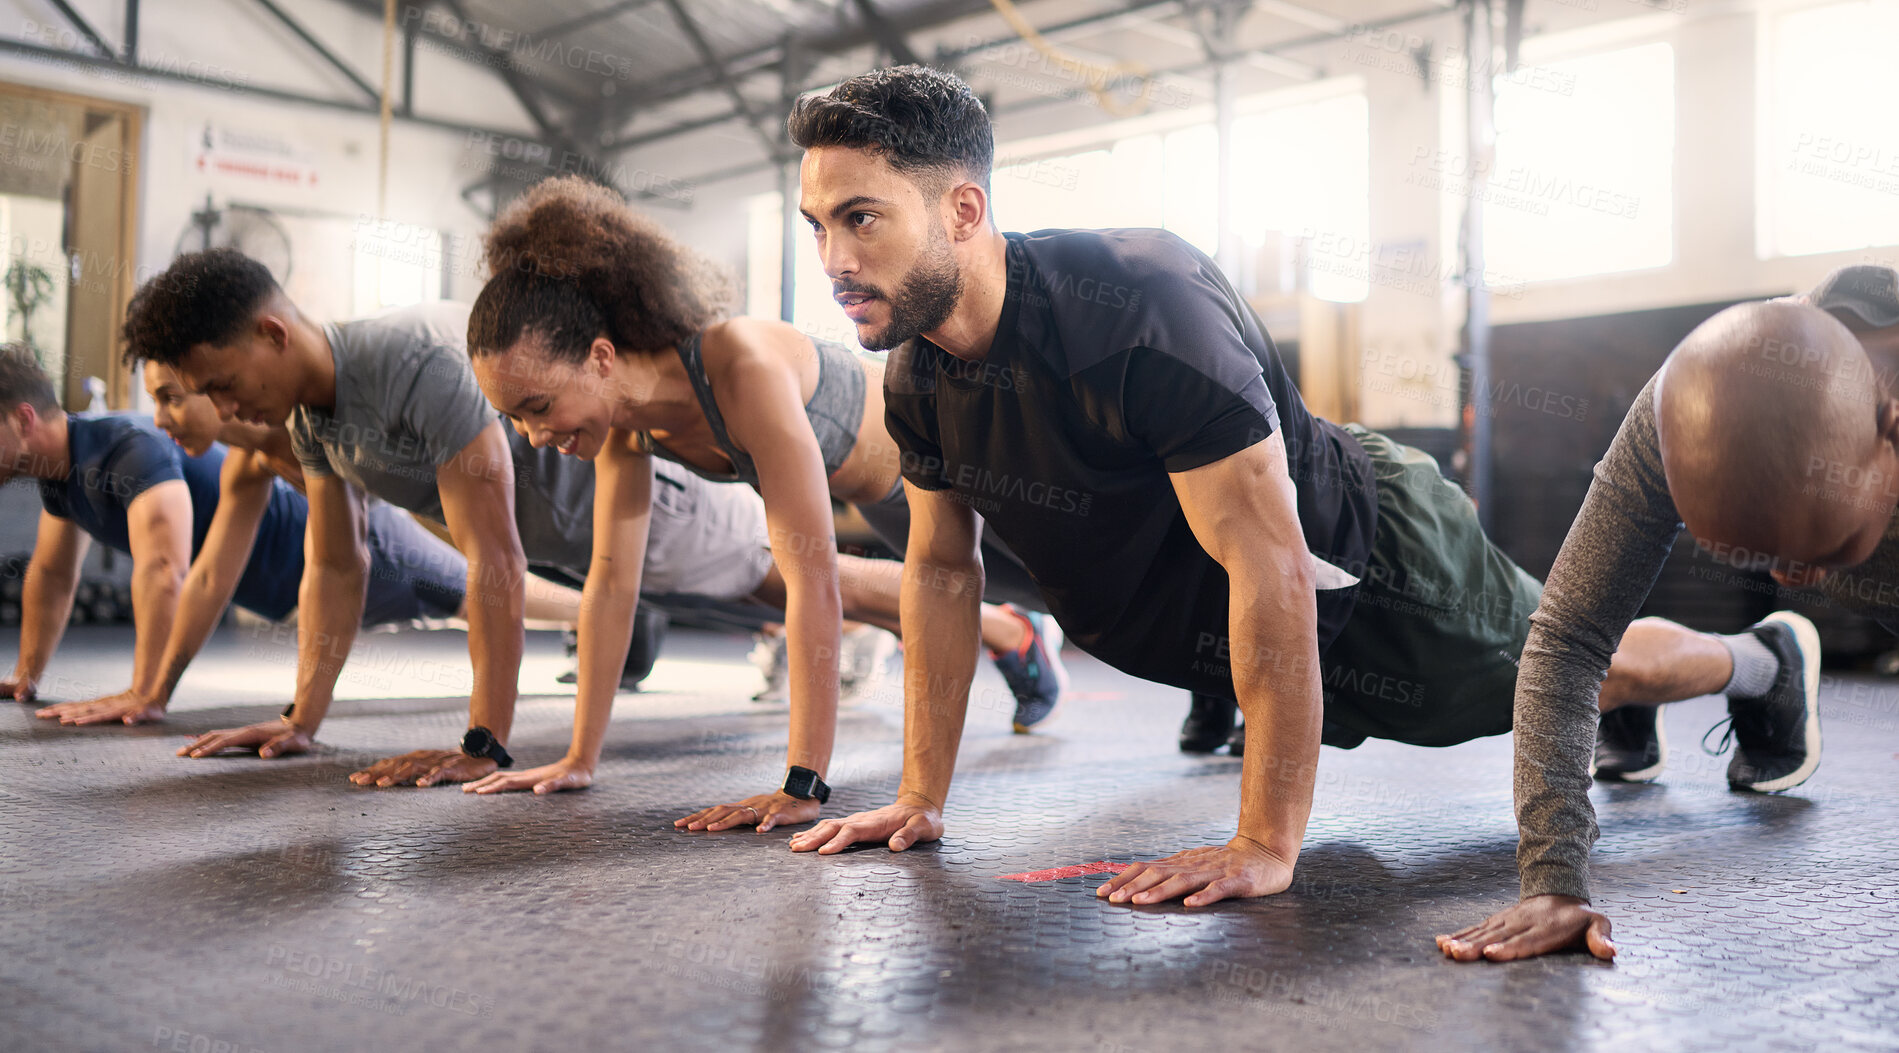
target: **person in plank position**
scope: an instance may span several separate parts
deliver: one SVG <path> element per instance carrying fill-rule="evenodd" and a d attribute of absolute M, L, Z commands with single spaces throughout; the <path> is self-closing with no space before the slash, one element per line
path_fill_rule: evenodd
<path fill-rule="evenodd" d="M 915 642 L 907 649 L 904 777 L 895 804 L 820 824 L 791 838 L 793 851 L 836 852 L 862 841 L 900 850 L 940 835 L 973 664 L 974 605 L 984 572 L 975 547 L 977 514 L 1026 565 L 1071 642 L 1128 674 L 1238 701 L 1246 719 L 1238 834 L 1226 843 L 1131 866 L 1097 891 L 1114 902 L 1201 904 L 1286 890 L 1305 834 L 1321 742 L 1351 748 L 1370 736 L 1434 747 L 1510 730 L 1517 661 L 1541 588 L 1485 538 L 1469 500 L 1423 455 L 1372 431 L 1311 416 L 1254 313 L 1205 254 L 1159 230 L 998 232 L 987 205 L 993 142 L 987 115 L 965 83 L 941 71 L 904 66 L 862 75 L 795 105 L 789 131 L 804 151 L 801 208 L 840 303 L 867 348 L 893 348 L 885 373 L 888 428 L 901 447 L 912 515 L 901 615 Z M 1731 642 L 1654 619 L 1626 636 L 1610 667 L 1600 704 L 1654 703 L 1702 695 L 1728 665 Z"/>

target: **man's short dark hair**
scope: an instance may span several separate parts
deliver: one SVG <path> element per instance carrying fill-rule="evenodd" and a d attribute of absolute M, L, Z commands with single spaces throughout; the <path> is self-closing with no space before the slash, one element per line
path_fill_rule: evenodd
<path fill-rule="evenodd" d="M 19 343 L 0 344 L 0 412 L 9 413 L 23 402 L 42 412 L 57 409 L 58 405 L 52 383 L 33 350 Z"/>
<path fill-rule="evenodd" d="M 267 267 L 234 249 L 224 248 L 181 255 L 162 273 L 148 281 L 130 301 L 123 330 L 127 365 L 146 359 L 169 366 L 178 366 L 194 347 L 204 344 L 227 347 L 249 328 L 263 303 L 279 288 Z"/>
<path fill-rule="evenodd" d="M 989 189 L 994 152 L 993 131 L 985 107 L 966 83 L 952 74 L 917 64 L 875 70 L 846 80 L 827 94 L 806 96 L 797 100 L 787 121 L 790 138 L 802 149 L 837 145 L 873 150 L 901 172 L 960 176 Z"/>

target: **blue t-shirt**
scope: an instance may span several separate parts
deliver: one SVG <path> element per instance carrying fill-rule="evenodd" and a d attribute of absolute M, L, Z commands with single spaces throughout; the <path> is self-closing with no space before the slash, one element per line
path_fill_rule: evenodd
<path fill-rule="evenodd" d="M 145 417 L 121 413 L 96 417 L 68 416 L 70 471 L 64 480 L 40 480 L 40 497 L 47 513 L 73 522 L 96 540 L 129 556 L 129 507 L 138 496 L 160 483 L 181 479 L 186 483 L 193 510 L 191 553 L 197 557 L 217 508 L 225 446 L 216 443 L 203 457 L 189 457 Z M 308 508 L 303 498 L 281 479 L 273 480 L 271 494 L 252 553 L 234 593 L 233 602 L 270 620 L 280 620 L 296 608 L 303 567 L 303 539 Z"/>

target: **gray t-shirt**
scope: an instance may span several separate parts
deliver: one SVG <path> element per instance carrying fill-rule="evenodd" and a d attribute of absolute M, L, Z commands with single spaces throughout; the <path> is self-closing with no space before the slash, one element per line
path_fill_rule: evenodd
<path fill-rule="evenodd" d="M 449 461 L 498 418 L 475 382 L 466 350 L 467 304 L 439 302 L 395 309 L 374 317 L 324 326 L 335 363 L 335 400 L 331 410 L 299 405 L 289 424 L 294 451 L 307 474 L 339 477 L 359 489 L 406 510 L 441 522 L 443 511 L 435 470 Z"/>
<path fill-rule="evenodd" d="M 491 425 L 501 421 L 509 441 L 515 487 L 515 518 L 524 553 L 530 563 L 557 566 L 584 576 L 590 561 L 594 465 L 547 449 L 536 449 L 507 424 L 479 390 L 465 346 L 469 305 L 444 301 L 394 309 L 365 319 L 325 325 L 335 364 L 335 400 L 331 410 L 299 405 L 289 422 L 293 448 L 306 473 L 337 476 L 364 492 L 437 523 L 446 522 L 436 472 Z"/>
<path fill-rule="evenodd" d="M 1608 451 L 1595 468 L 1593 482 L 1552 568 L 1523 653 L 1514 704 L 1515 752 L 1514 787 L 1520 838 L 1518 853 L 1522 897 L 1554 893 L 1589 898 L 1588 851 L 1599 833 L 1590 801 L 1588 765 L 1597 730 L 1599 690 L 1621 637 L 1646 600 L 1683 526 L 1667 486 L 1656 433 L 1653 377 L 1637 397 Z M 1826 577 L 1820 588 L 1834 602 L 1899 632 L 1899 521 L 1897 517 L 1867 563 Z M 1851 290 L 1830 278 L 1809 300 L 1824 309 L 1853 311 L 1865 318 L 1899 316 L 1899 302 L 1889 275 L 1883 296 L 1892 303 L 1862 304 Z"/>
<path fill-rule="evenodd" d="M 515 489 L 515 520 L 524 555 L 530 564 L 559 567 L 583 578 L 590 567 L 595 472 L 593 463 L 530 444 L 489 404 L 477 385 L 465 346 L 469 306 L 449 301 L 391 310 L 375 317 L 325 326 L 336 367 L 334 408 L 297 407 L 289 423 L 293 448 L 306 473 L 337 476 L 366 493 L 440 524 L 446 521 L 435 474 L 490 425 L 499 421 L 507 434 Z M 771 564 L 762 504 L 757 494 L 741 485 L 708 483 L 674 464 L 658 462 L 642 591 L 710 595 L 720 599 L 744 596 L 755 588 Z"/>

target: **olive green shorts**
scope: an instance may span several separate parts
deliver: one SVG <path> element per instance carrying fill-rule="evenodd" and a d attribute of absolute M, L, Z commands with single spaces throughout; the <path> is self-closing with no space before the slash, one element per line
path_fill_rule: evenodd
<path fill-rule="evenodd" d="M 1327 744 L 1350 747 L 1368 737 L 1439 747 L 1510 731 L 1518 665 L 1542 585 L 1497 549 L 1483 533 L 1474 504 L 1461 489 L 1444 479 L 1431 456 L 1356 425 L 1345 426 L 1370 455 L 1378 491 L 1375 538 L 1350 619 L 1322 659 Z"/>

